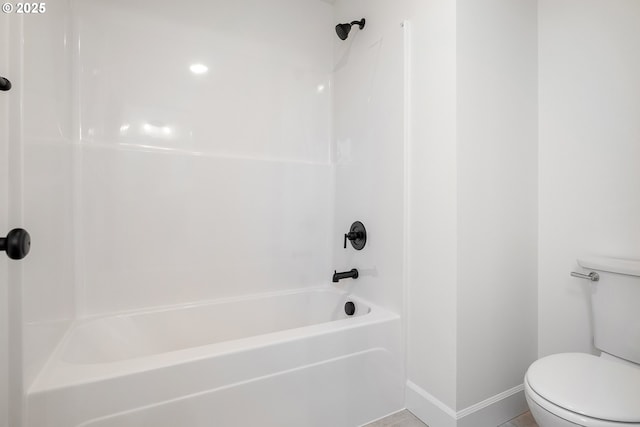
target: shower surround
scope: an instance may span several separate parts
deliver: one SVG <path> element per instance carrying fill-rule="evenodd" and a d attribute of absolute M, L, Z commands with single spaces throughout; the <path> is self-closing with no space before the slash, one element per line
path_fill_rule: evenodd
<path fill-rule="evenodd" d="M 26 399 L 24 426 L 171 425 L 172 420 L 189 420 L 194 426 L 211 421 L 213 408 L 223 424 L 242 423 L 223 411 L 230 405 L 261 407 L 267 412 L 246 413 L 267 425 L 332 425 L 349 427 L 381 417 L 404 407 L 403 316 L 404 43 L 406 31 L 401 21 L 377 19 L 342 42 L 335 34 L 334 25 L 354 19 L 347 2 L 282 0 L 266 6 L 259 0 L 196 2 L 87 0 L 55 2 L 43 15 L 10 21 L 14 76 L 21 75 L 11 101 L 25 106 L 13 128 L 22 153 L 20 199 L 13 213 L 27 224 L 35 244 L 21 271 L 22 382 Z M 363 220 L 371 234 L 365 250 L 342 249 L 342 237 L 354 220 Z M 332 271 L 355 268 L 361 273 L 358 279 L 331 285 Z M 371 309 L 341 320 L 347 298 Z M 221 315 L 242 301 L 253 307 L 234 319 Z M 292 294 L 300 296 L 291 307 Z"/>

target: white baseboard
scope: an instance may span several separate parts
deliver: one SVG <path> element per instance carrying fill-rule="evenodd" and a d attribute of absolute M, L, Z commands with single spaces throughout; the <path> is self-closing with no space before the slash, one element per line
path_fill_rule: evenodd
<path fill-rule="evenodd" d="M 457 413 L 458 419 L 457 427 L 496 427 L 510 420 L 527 411 L 528 407 L 525 398 L 523 385 L 521 384 L 463 410 Z"/>
<path fill-rule="evenodd" d="M 405 402 L 407 409 L 430 427 L 456 427 L 457 418 L 455 412 L 445 404 L 411 381 L 407 381 L 406 387 Z"/>
<path fill-rule="evenodd" d="M 469 407 L 456 412 L 438 399 L 411 381 L 407 381 L 406 390 L 406 408 L 431 427 L 496 427 L 528 410 L 522 384 Z"/>

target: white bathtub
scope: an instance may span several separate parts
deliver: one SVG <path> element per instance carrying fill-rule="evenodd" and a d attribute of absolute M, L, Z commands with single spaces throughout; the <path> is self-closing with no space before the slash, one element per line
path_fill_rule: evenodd
<path fill-rule="evenodd" d="M 28 427 L 107 427 L 152 426 L 156 427 L 265 426 L 311 426 L 354 427 L 403 408 L 403 376 L 401 359 L 400 316 L 327 287 L 292 291 L 81 320 L 75 323 L 30 389 L 27 401 Z M 344 304 L 350 300 L 357 304 L 354 316 L 345 315 Z"/>

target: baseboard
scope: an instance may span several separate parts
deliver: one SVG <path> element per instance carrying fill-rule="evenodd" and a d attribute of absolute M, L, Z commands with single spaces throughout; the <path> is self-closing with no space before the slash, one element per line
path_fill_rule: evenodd
<path fill-rule="evenodd" d="M 407 409 L 430 427 L 457 427 L 457 417 L 456 412 L 438 399 L 411 381 L 407 381 L 406 388 L 406 392 L 405 396 Z"/>
<path fill-rule="evenodd" d="M 521 384 L 474 405 L 462 410 L 457 413 L 458 420 L 457 427 L 496 427 L 510 420 L 527 411 L 528 409 L 524 393 L 524 386 Z"/>
<path fill-rule="evenodd" d="M 407 381 L 406 390 L 406 408 L 431 427 L 495 427 L 514 418 L 528 410 L 522 384 L 462 410 L 456 412 L 438 399 L 411 381 Z"/>

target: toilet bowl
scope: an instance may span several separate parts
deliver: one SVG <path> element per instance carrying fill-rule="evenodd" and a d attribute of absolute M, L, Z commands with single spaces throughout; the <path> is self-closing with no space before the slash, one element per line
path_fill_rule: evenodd
<path fill-rule="evenodd" d="M 540 427 L 570 427 L 574 426 L 597 427 L 640 427 L 640 366 L 582 353 L 562 353 L 543 358 L 533 363 L 528 370 L 524 380 L 526 398 L 533 416 Z"/>

